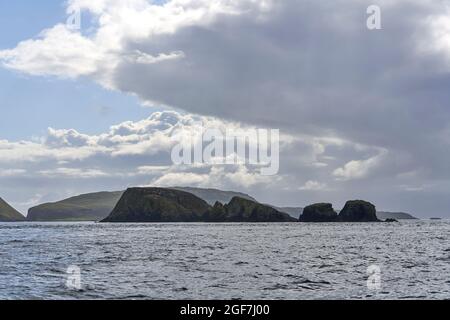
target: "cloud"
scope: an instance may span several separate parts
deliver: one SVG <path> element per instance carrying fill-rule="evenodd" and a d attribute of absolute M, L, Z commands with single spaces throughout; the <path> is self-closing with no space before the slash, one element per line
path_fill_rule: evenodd
<path fill-rule="evenodd" d="M 323 189 L 328 185 L 314 181 L 318 177 L 325 179 L 332 168 L 336 168 L 334 162 L 328 153 L 336 148 L 345 148 L 346 152 L 356 156 L 366 149 L 359 145 L 354 145 L 350 142 L 328 137 L 296 136 L 280 133 L 280 174 L 276 176 L 262 176 L 259 167 L 246 163 L 229 165 L 218 162 L 175 165 L 171 158 L 172 148 L 186 137 L 193 137 L 195 142 L 202 138 L 200 133 L 204 130 L 212 128 L 221 132 L 247 132 L 254 127 L 235 122 L 221 120 L 216 118 L 166 111 L 155 112 L 145 119 L 138 121 L 128 121 L 114 125 L 106 132 L 95 135 L 84 134 L 73 129 L 59 129 L 49 128 L 47 135 L 32 141 L 13 142 L 4 140 L 0 141 L 0 177 L 5 181 L 0 188 L 0 193 L 12 193 L 24 196 L 14 203 L 29 203 L 25 189 L 34 195 L 38 194 L 48 201 L 75 194 L 101 190 L 120 190 L 130 186 L 171 186 L 175 185 L 211 187 L 260 193 L 262 199 L 265 193 L 275 195 L 288 187 L 298 191 L 300 182 L 307 173 L 312 177 L 304 183 L 303 191 Z M 18 188 L 22 192 L 13 192 Z"/>
<path fill-rule="evenodd" d="M 32 39 L 20 42 L 15 49 L 0 51 L 0 57 L 5 67 L 36 76 L 55 76 L 63 78 L 76 78 L 84 76 L 92 77 L 108 88 L 115 87 L 113 80 L 115 70 L 119 64 L 125 61 L 134 65 L 149 65 L 167 61 L 182 59 L 184 55 L 183 51 L 173 50 L 152 55 L 137 49 L 126 50 L 127 42 L 144 40 L 160 35 L 168 35 L 176 33 L 179 29 L 194 26 L 208 25 L 221 15 L 234 15 L 253 8 L 265 9 L 270 1 L 260 1 L 246 0 L 242 1 L 216 0 L 172 0 L 160 6 L 144 0 L 132 0 L 122 1 L 110 0 L 93 2 L 82 0 L 69 0 L 67 6 L 67 13 L 72 14 L 80 10 L 86 11 L 93 15 L 97 25 L 97 29 L 92 36 L 85 36 L 67 24 L 59 24 L 42 31 L 37 39 Z"/>
<path fill-rule="evenodd" d="M 373 172 L 370 172 L 382 163 L 383 159 L 387 156 L 387 151 L 383 151 L 378 155 L 373 157 L 365 160 L 353 160 L 347 163 L 344 167 L 334 170 L 333 174 L 336 178 L 344 180 L 360 179 L 366 177 Z"/>
<path fill-rule="evenodd" d="M 43 31 L 37 39 L 25 40 L 12 49 L 0 51 L 0 59 L 7 68 L 33 75 L 49 75 L 72 78 L 89 77 L 107 87 L 137 95 L 146 104 L 159 103 L 195 113 L 281 129 L 294 135 L 332 136 L 355 143 L 388 149 L 391 154 L 404 157 L 421 154 L 412 165 L 430 167 L 430 174 L 448 169 L 448 155 L 442 142 L 436 143 L 436 137 L 445 135 L 450 117 L 446 104 L 450 97 L 447 89 L 450 82 L 449 72 L 448 19 L 449 8 L 444 2 L 409 0 L 401 2 L 379 1 L 384 29 L 370 32 L 366 27 L 366 10 L 372 1 L 338 1 L 328 2 L 287 0 L 282 2 L 266 0 L 172 0 L 159 5 L 146 0 L 100 1 L 70 0 L 67 11 L 77 8 L 89 12 L 95 22 L 88 33 L 71 30 L 61 23 Z M 438 154 L 442 162 L 428 158 L 426 154 Z M 418 125 L 422 132 L 416 135 Z M 144 151 L 152 146 L 142 146 Z"/>
<path fill-rule="evenodd" d="M 47 137 L 45 142 L 48 146 L 53 147 L 79 147 L 91 145 L 95 144 L 88 135 L 84 135 L 79 133 L 74 129 L 66 130 L 56 130 L 52 128 L 49 128 Z"/>
<path fill-rule="evenodd" d="M 232 166 L 208 166 L 207 170 L 202 173 L 186 172 L 168 172 L 162 176 L 152 181 L 151 185 L 166 186 L 183 186 L 206 187 L 211 187 L 228 189 L 231 188 L 247 189 L 258 184 L 266 184 L 272 182 L 277 178 L 259 175 L 259 172 L 251 171 L 244 165 L 236 165 Z"/>
<path fill-rule="evenodd" d="M 78 33 L 70 31 L 64 24 L 58 24 L 52 28 L 45 30 L 40 34 L 39 39 L 20 42 L 17 47 L 11 50 L 6 50 L 0 51 L 0 57 L 5 67 L 36 76 L 46 76 L 50 75 L 65 78 L 75 78 L 81 76 L 86 76 L 95 74 L 98 70 L 98 66 L 108 60 L 107 54 L 97 47 L 94 42 Z"/>
<path fill-rule="evenodd" d="M 25 174 L 26 172 L 26 170 L 24 169 L 8 169 L 4 170 L 0 169 L 0 177 L 8 177 L 21 176 Z"/>
<path fill-rule="evenodd" d="M 318 191 L 325 190 L 327 187 L 327 185 L 323 183 L 316 181 L 308 180 L 302 187 L 298 188 L 303 191 Z"/>
<path fill-rule="evenodd" d="M 96 178 L 106 176 L 108 175 L 106 173 L 98 169 L 86 169 L 70 168 L 66 168 L 63 167 L 52 170 L 44 170 L 37 172 L 45 177 L 54 178 L 58 178 L 58 179 L 67 177 L 72 178 L 82 179 L 89 178 Z"/>
<path fill-rule="evenodd" d="M 161 104 L 185 111 L 187 115 L 164 114 L 135 122 L 125 122 L 100 135 L 90 136 L 68 129 L 51 129 L 45 143 L 0 141 L 0 164 L 10 171 L 12 162 L 30 163 L 27 174 L 44 170 L 43 166 L 75 167 L 81 170 L 101 170 L 108 177 L 118 173 L 139 175 L 138 167 L 167 166 L 168 151 L 172 146 L 169 135 L 195 126 L 194 113 L 222 125 L 242 125 L 281 129 L 283 146 L 279 181 L 272 182 L 277 190 L 296 190 L 315 186 L 313 182 L 319 182 L 336 191 L 331 197 L 373 197 L 395 209 L 405 203 L 412 208 L 424 206 L 432 200 L 411 199 L 393 186 L 404 185 L 444 184 L 450 179 L 449 124 L 450 48 L 448 38 L 450 8 L 446 2 L 429 0 L 378 1 L 382 16 L 382 30 L 371 31 L 366 28 L 366 9 L 373 1 L 249 0 L 173 0 L 158 4 L 143 0 L 70 0 L 68 11 L 77 7 L 89 13 L 95 22 L 80 31 L 71 30 L 62 24 L 51 26 L 36 38 L 23 41 L 13 48 L 0 51 L 0 61 L 6 68 L 34 76 L 52 76 L 75 79 L 87 77 L 105 87 L 138 96 L 144 105 Z M 230 183 L 248 178 L 249 184 L 242 186 L 275 201 L 296 202 L 298 195 L 266 192 L 257 177 L 252 176 L 251 167 L 216 173 Z M 129 183 L 167 182 L 179 178 L 193 183 L 214 172 L 167 171 L 165 179 L 161 170 L 148 170 L 148 181 L 136 178 Z M 448 198 L 447 194 L 425 190 L 438 199 Z M 439 208 L 444 211 L 447 204 L 443 199 Z M 414 176 L 403 175 L 413 171 L 418 173 Z"/>

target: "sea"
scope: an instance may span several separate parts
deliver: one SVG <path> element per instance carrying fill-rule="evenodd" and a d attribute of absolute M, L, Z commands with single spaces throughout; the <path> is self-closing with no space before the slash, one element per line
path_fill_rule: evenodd
<path fill-rule="evenodd" d="M 413 220 L 396 223 L 355 223 L 309 224 L 305 223 L 269 224 L 112 224 L 90 223 L 32 223 L 0 224 L 0 299 L 50 299 L 54 300 L 103 299 L 271 299 L 295 300 L 312 299 L 450 299 L 450 220 Z"/>

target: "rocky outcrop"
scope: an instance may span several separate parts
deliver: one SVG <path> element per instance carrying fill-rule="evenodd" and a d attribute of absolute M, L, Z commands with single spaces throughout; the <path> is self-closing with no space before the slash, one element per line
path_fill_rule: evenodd
<path fill-rule="evenodd" d="M 171 189 L 173 189 L 187 192 L 192 194 L 204 200 L 212 206 L 217 202 L 224 204 L 228 203 L 235 197 L 237 197 L 257 202 L 257 200 L 247 194 L 239 192 L 229 191 L 225 191 L 211 188 L 207 189 L 203 188 L 185 187 L 175 187 Z"/>
<path fill-rule="evenodd" d="M 230 202 L 230 203 L 224 206 L 227 215 L 226 222 L 293 222 L 297 221 L 296 219 L 291 217 L 289 214 L 281 212 L 269 206 L 258 203 L 250 200 L 237 197 L 234 197 Z"/>
<path fill-rule="evenodd" d="M 318 204 L 314 204 L 304 208 L 303 213 L 300 217 L 300 222 L 336 222 L 338 218 L 338 214 L 333 208 L 332 204 L 326 203 L 320 203 Z"/>
<path fill-rule="evenodd" d="M 360 200 L 355 200 L 353 201 L 348 201 L 338 216 L 338 220 L 342 222 L 377 222 L 381 221 L 377 218 L 376 209 L 374 205 L 368 202 Z"/>
<path fill-rule="evenodd" d="M 47 222 L 56 221 L 99 221 L 107 217 L 119 200 L 123 193 L 123 191 L 117 192 L 102 192 L 85 194 L 70 198 L 57 202 L 43 204 L 29 209 L 27 220 L 32 221 L 43 221 Z"/>
<path fill-rule="evenodd" d="M 12 207 L 5 201 L 1 198 L 0 199 L 0 222 L 15 222 L 24 221 L 25 217 L 20 213 Z"/>
<path fill-rule="evenodd" d="M 388 218 L 390 219 L 386 219 L 385 222 L 390 223 L 397 223 L 398 221 L 399 220 Z"/>
<path fill-rule="evenodd" d="M 205 222 L 224 222 L 228 221 L 228 215 L 226 207 L 221 203 L 220 202 L 216 202 L 213 207 L 210 208 L 203 216 L 204 223 Z"/>
<path fill-rule="evenodd" d="M 205 201 L 194 195 L 183 191 L 173 189 L 153 188 L 131 188 L 126 191 L 121 198 L 112 212 L 103 222 L 292 222 L 297 220 L 284 213 L 280 212 L 268 206 L 246 199 L 235 197 L 228 204 L 224 205 L 217 201 L 212 207 Z"/>
<path fill-rule="evenodd" d="M 203 215 L 211 208 L 206 202 L 192 194 L 182 191 L 172 189 L 154 188 L 130 188 L 124 193 L 112 212 L 103 222 L 195 222 L 202 221 Z"/>
<path fill-rule="evenodd" d="M 257 203 L 258 201 L 250 195 L 244 193 L 232 191 L 226 191 L 215 189 L 211 189 L 188 187 L 174 187 L 173 189 L 179 190 L 191 193 L 200 198 L 206 201 L 210 205 L 215 207 L 217 203 L 224 204 L 230 203 L 232 199 L 236 197 L 248 200 Z M 265 206 L 271 207 L 276 210 L 280 212 L 289 214 L 289 215 L 297 220 L 303 210 L 302 208 L 294 207 L 278 207 L 268 204 Z M 214 216 L 213 220 L 217 219 L 217 216 L 221 216 L 221 214 L 216 212 L 213 216 Z"/>

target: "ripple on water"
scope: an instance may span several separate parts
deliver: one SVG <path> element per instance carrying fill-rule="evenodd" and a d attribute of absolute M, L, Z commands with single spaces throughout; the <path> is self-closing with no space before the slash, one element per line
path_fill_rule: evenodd
<path fill-rule="evenodd" d="M 38 223 L 0 224 L 0 298 L 39 299 L 45 298 L 56 299 L 268 299 L 379 299 L 450 298 L 450 269 L 447 239 L 450 234 L 450 222 L 445 221 L 425 221 L 403 222 L 395 229 L 382 224 L 214 224 L 118 224 L 70 223 L 42 224 Z M 367 267 L 374 264 L 381 268 L 382 290 L 373 292 L 367 289 Z M 71 290 L 66 287 L 67 268 L 74 264 L 81 268 L 81 290 Z"/>

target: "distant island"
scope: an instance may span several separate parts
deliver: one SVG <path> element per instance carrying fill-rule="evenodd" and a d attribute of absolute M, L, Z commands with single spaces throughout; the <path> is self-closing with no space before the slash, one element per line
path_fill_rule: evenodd
<path fill-rule="evenodd" d="M 269 204 L 261 204 L 253 197 L 245 193 L 207 188 L 181 187 L 155 189 L 166 190 L 161 196 L 168 194 L 168 190 L 184 192 L 194 196 L 204 202 L 199 211 L 193 213 L 195 217 L 188 218 L 184 217 L 181 222 L 197 221 L 216 222 L 255 222 L 259 221 L 276 222 L 300 221 L 305 222 L 338 222 L 344 220 L 338 217 L 341 216 L 341 211 L 334 211 L 332 204 L 315 204 L 306 208 L 298 207 L 279 207 Z M 117 191 L 113 192 L 100 192 L 84 194 L 55 202 L 42 204 L 29 209 L 27 219 L 4 201 L 0 201 L 0 222 L 14 222 L 18 221 L 45 222 L 84 221 L 108 221 L 112 213 L 117 214 L 116 208 L 126 191 Z M 376 212 L 376 220 L 390 220 L 417 219 L 408 213 Z M 138 207 L 138 202 L 129 204 L 133 208 Z M 163 199 L 167 202 L 174 204 L 173 199 Z M 183 207 L 188 205 L 184 202 L 176 205 Z M 257 213 L 254 216 L 249 212 L 253 210 Z M 144 200 L 136 197 L 136 202 Z M 365 220 L 375 221 L 373 217 Z M 352 222 L 359 220 L 351 217 Z M 148 188 L 131 188 L 135 189 L 150 189 Z"/>
<path fill-rule="evenodd" d="M 410 214 L 402 212 L 389 212 L 377 211 L 377 217 L 382 220 L 392 219 L 403 220 L 416 220 L 418 219 Z"/>
<path fill-rule="evenodd" d="M 360 200 L 356 200 L 352 201 L 348 201 L 340 212 L 339 214 L 334 210 L 332 204 L 328 203 L 321 203 L 312 205 L 305 208 L 302 215 L 300 217 L 299 221 L 304 222 L 377 222 L 382 221 L 378 219 L 375 206 L 368 202 Z M 393 218 L 391 221 L 395 221 Z"/>
<path fill-rule="evenodd" d="M 277 210 L 273 207 L 259 203 L 254 200 L 246 199 L 236 196 L 226 205 L 218 201 L 212 206 L 204 200 L 191 193 L 177 189 L 151 188 L 129 188 L 122 196 L 110 215 L 101 222 L 298 222 L 382 222 L 377 216 L 375 206 L 368 202 L 361 200 L 348 201 L 339 214 L 334 210 L 332 205 L 327 203 L 314 204 L 305 208 L 299 219 L 293 218 L 288 214 Z M 395 218 L 388 218 L 386 222 L 396 222 Z"/>
<path fill-rule="evenodd" d="M 26 219 L 23 215 L 16 210 L 5 201 L 1 198 L 0 199 L 0 222 L 16 222 L 25 221 Z"/>
<path fill-rule="evenodd" d="M 116 192 L 102 192 L 86 194 L 74 197 L 57 202 L 51 203 L 46 203 L 29 209 L 27 219 L 29 221 L 39 221 L 43 222 L 48 221 L 99 221 L 108 216 L 123 194 L 123 190 Z"/>
<path fill-rule="evenodd" d="M 130 188 L 125 192 L 112 212 L 103 222 L 294 222 L 297 220 L 285 213 L 280 212 L 273 208 L 250 200 L 234 196 L 228 204 L 224 204 L 217 202 L 212 206 L 202 199 L 189 192 L 174 189 L 152 188 Z"/>

